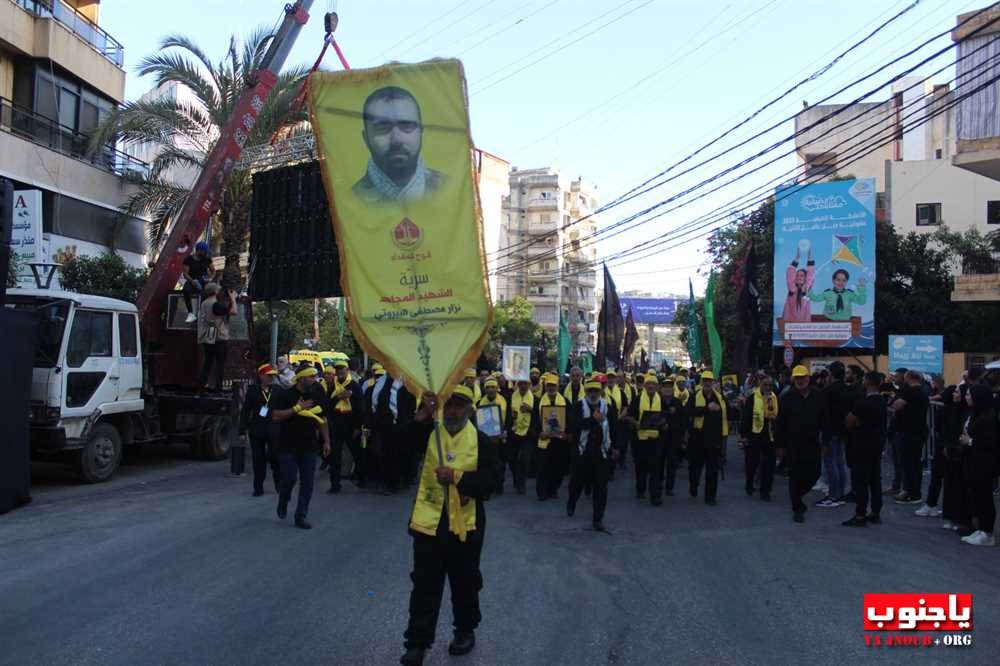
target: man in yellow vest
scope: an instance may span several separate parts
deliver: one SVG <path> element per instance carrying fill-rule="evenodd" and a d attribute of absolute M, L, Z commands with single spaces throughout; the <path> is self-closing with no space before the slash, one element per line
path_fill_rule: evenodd
<path fill-rule="evenodd" d="M 484 502 L 496 486 L 499 470 L 495 447 L 476 429 L 471 420 L 474 409 L 472 390 L 459 384 L 444 404 L 441 424 L 433 422 L 438 403 L 436 395 L 426 394 L 410 426 L 407 439 L 426 452 L 408 530 L 413 539 L 413 564 L 408 626 L 404 634 L 406 652 L 399 662 L 407 666 L 420 666 L 433 643 L 446 577 L 450 583 L 454 622 L 454 638 L 448 649 L 450 655 L 468 654 L 475 646 L 475 631 L 481 620 L 479 593 L 483 583 L 479 565 L 486 524 Z"/>
<path fill-rule="evenodd" d="M 545 391 L 535 404 L 534 420 L 539 426 L 536 454 L 538 463 L 536 467 L 536 490 L 538 501 L 558 498 L 558 489 L 561 484 L 569 451 L 567 443 L 568 437 L 566 426 L 568 403 L 560 393 L 558 376 L 550 373 L 543 376 L 541 380 Z M 550 406 L 556 409 L 549 410 Z"/>
<path fill-rule="evenodd" d="M 665 421 L 665 416 L 658 390 L 658 378 L 652 373 L 645 376 L 643 390 L 630 404 L 628 414 L 623 418 L 636 429 L 637 434 L 633 449 L 636 483 L 635 490 L 637 499 L 645 499 L 648 485 L 650 489 L 650 498 L 653 505 L 658 506 L 661 502 L 658 492 L 652 491 L 652 462 L 660 459 L 660 431 Z"/>
<path fill-rule="evenodd" d="M 570 371 L 570 380 L 563 392 L 563 396 L 567 401 L 571 405 L 583 399 L 584 395 L 583 378 L 583 373 L 581 368 L 574 366 Z"/>
<path fill-rule="evenodd" d="M 526 479 L 529 463 L 535 447 L 535 435 L 537 431 L 537 423 L 534 418 L 534 407 L 536 400 L 528 380 L 517 381 L 517 386 L 510 399 L 509 408 L 510 415 L 507 440 L 501 450 L 501 458 L 504 464 L 504 468 L 500 483 L 500 493 L 503 493 L 503 483 L 507 465 L 511 468 L 515 488 L 518 494 L 526 494 Z"/>
<path fill-rule="evenodd" d="M 624 387 L 626 383 L 624 374 L 613 371 L 607 373 L 608 382 L 606 394 L 609 400 L 615 407 L 618 414 L 624 417 L 629 412 L 629 406 L 628 393 Z M 620 453 L 617 463 L 620 468 L 624 469 L 628 451 L 633 432 L 631 425 L 627 420 L 620 418 L 616 420 L 614 439 Z"/>
<path fill-rule="evenodd" d="M 540 370 L 536 367 L 532 367 L 530 370 L 531 391 L 536 398 L 540 398 L 542 393 L 544 392 L 544 387 L 540 380 L 541 376 Z"/>
<path fill-rule="evenodd" d="M 607 486 L 611 470 L 619 454 L 614 442 L 614 426 L 617 419 L 617 410 L 609 400 L 602 396 L 603 388 L 600 382 L 593 380 L 585 384 L 585 399 L 570 406 L 569 427 L 573 458 L 566 514 L 571 517 L 575 514 L 576 506 L 581 494 L 587 487 L 591 488 L 593 507 L 592 523 L 595 530 L 604 531 L 603 519 L 607 501 Z"/>
<path fill-rule="evenodd" d="M 714 374 L 710 371 L 704 371 L 701 375 L 701 382 L 689 399 L 687 408 L 692 421 L 688 450 L 689 456 L 689 489 L 691 497 L 697 497 L 701 474 L 704 468 L 705 474 L 705 502 L 710 506 L 717 505 L 717 488 L 720 464 L 728 433 L 728 420 L 726 403 L 720 392 L 714 386 Z"/>
<path fill-rule="evenodd" d="M 681 458 L 682 450 L 688 428 L 688 417 L 684 401 L 676 396 L 675 377 L 669 376 L 662 381 L 659 388 L 662 407 L 667 419 L 661 429 L 660 444 L 661 459 L 655 463 L 652 482 L 653 492 L 657 494 L 662 486 L 665 496 L 673 496 L 677 469 Z"/>
<path fill-rule="evenodd" d="M 752 495 L 754 491 L 754 481 L 760 469 L 760 498 L 764 501 L 771 501 L 775 464 L 776 425 L 779 411 L 779 400 L 774 391 L 773 378 L 763 375 L 741 409 L 740 438 L 740 446 L 744 449 L 745 459 L 745 490 L 747 495 Z"/>
<path fill-rule="evenodd" d="M 464 384 L 473 391 L 474 399 L 476 404 L 481 399 L 482 394 L 477 375 L 474 369 L 467 369 L 464 376 Z"/>
<path fill-rule="evenodd" d="M 490 378 L 485 381 L 484 388 L 484 396 L 476 403 L 477 409 L 477 427 L 489 440 L 492 445 L 496 447 L 498 455 L 504 450 L 510 419 L 508 404 L 507 400 L 499 392 L 499 383 L 495 378 Z M 491 426 L 499 428 L 499 435 L 494 435 L 486 431 L 486 424 L 480 422 L 478 410 L 483 407 L 491 407 L 496 420 Z M 498 483 L 495 491 L 498 495 L 503 493 L 502 476 L 498 474 Z"/>

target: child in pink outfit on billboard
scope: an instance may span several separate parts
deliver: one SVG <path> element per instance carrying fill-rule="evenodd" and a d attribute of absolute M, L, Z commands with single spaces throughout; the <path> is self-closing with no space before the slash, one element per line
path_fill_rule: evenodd
<path fill-rule="evenodd" d="M 811 322 L 811 304 L 808 298 L 808 294 L 813 286 L 815 273 L 815 263 L 812 257 L 811 246 L 808 251 L 808 257 L 805 269 L 799 268 L 800 253 L 801 248 L 797 246 L 795 258 L 786 270 L 786 279 L 788 291 L 782 317 L 784 322 Z"/>

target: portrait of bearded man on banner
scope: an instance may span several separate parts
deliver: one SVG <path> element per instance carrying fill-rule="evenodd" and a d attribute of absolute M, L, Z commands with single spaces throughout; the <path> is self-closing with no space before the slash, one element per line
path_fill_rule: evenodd
<path fill-rule="evenodd" d="M 382 203 L 419 200 L 435 194 L 447 180 L 445 175 L 425 165 L 421 157 L 423 127 L 420 107 L 416 99 L 409 91 L 397 86 L 386 86 L 373 91 L 365 100 L 362 110 L 363 131 L 362 136 L 370 155 L 365 174 L 354 184 L 352 191 L 360 199 L 368 203 Z"/>

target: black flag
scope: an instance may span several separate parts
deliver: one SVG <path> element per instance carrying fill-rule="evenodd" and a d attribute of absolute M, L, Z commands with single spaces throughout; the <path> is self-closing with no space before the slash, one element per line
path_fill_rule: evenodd
<path fill-rule="evenodd" d="M 625 323 L 624 347 L 621 368 L 625 369 L 628 365 L 634 353 L 635 347 L 638 341 L 639 335 L 634 320 L 631 306 L 629 306 L 628 314 Z"/>
<path fill-rule="evenodd" d="M 602 371 L 607 371 L 609 362 L 613 365 L 619 363 L 623 342 L 625 325 L 622 315 L 622 311 L 615 285 L 606 265 L 604 265 L 604 292 L 602 305 L 599 316 L 598 329 L 597 354 L 595 359 L 596 369 Z"/>
<path fill-rule="evenodd" d="M 745 255 L 733 276 L 731 283 L 737 288 L 738 294 L 737 306 L 738 324 L 734 354 L 735 368 L 740 374 L 756 366 L 756 354 L 759 341 L 760 311 L 756 254 L 753 240 L 751 240 Z"/>

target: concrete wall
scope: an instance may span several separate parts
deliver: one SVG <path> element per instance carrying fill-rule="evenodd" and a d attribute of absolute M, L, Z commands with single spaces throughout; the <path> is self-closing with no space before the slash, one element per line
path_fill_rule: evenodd
<path fill-rule="evenodd" d="M 987 200 L 1000 200 L 1000 182 L 979 175 L 964 169 L 953 166 L 949 159 L 895 162 L 886 162 L 886 179 L 888 183 L 889 218 L 898 232 L 904 234 L 914 230 L 920 233 L 931 233 L 940 227 L 934 226 L 916 226 L 916 205 L 926 203 L 940 203 L 943 224 L 953 231 L 961 232 L 971 228 L 977 228 L 984 233 L 1000 229 L 1000 225 L 986 225 Z"/>
<path fill-rule="evenodd" d="M 797 132 L 819 121 L 817 126 L 806 131 L 795 140 L 800 167 L 805 164 L 809 156 L 826 155 L 829 163 L 835 166 L 839 175 L 850 174 L 858 178 L 875 178 L 878 192 L 884 191 L 885 159 L 893 159 L 895 148 L 892 142 L 862 157 L 872 146 L 888 141 L 894 126 L 894 113 L 892 102 L 855 105 L 831 118 L 821 121 L 825 117 L 848 105 L 824 105 L 809 107 L 796 116 L 795 127 Z"/>
<path fill-rule="evenodd" d="M 496 302 L 498 295 L 498 278 L 493 274 L 498 267 L 497 254 L 501 244 L 503 213 L 503 199 L 510 194 L 509 175 L 509 163 L 489 153 L 477 150 L 479 196 L 483 219 L 484 246 L 487 258 L 491 298 Z"/>
<path fill-rule="evenodd" d="M 0 51 L 0 97 L 11 100 L 13 96 L 13 84 L 14 72 L 13 61 L 6 55 Z"/>
<path fill-rule="evenodd" d="M 124 102 L 125 73 L 73 32 L 54 20 L 46 18 L 38 18 L 11 2 L 0 2 L 0 43 L 5 42 L 13 49 L 32 57 L 50 59 L 116 102 Z"/>

